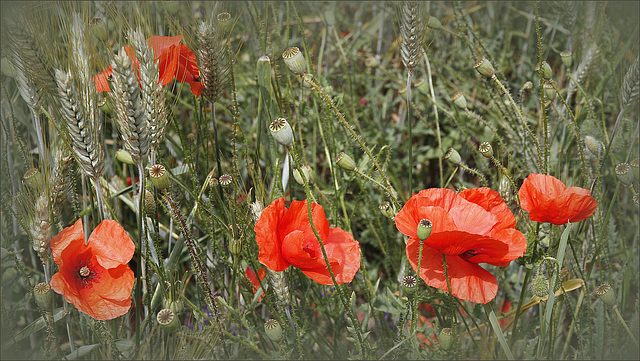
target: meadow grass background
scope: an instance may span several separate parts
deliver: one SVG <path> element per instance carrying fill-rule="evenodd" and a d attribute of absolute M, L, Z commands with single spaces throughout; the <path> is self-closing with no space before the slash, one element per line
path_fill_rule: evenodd
<path fill-rule="evenodd" d="M 1 137 L 2 358 L 137 359 L 249 358 L 504 359 L 511 352 L 515 358 L 566 359 L 638 358 L 638 266 L 638 165 L 632 166 L 630 183 L 616 177 L 615 166 L 638 159 L 639 2 L 612 1 L 602 2 L 428 2 L 418 15 L 426 25 L 429 16 L 440 21 L 420 28 L 425 38 L 417 47 L 410 104 L 407 100 L 407 70 L 402 61 L 402 2 L 87 2 L 2 2 L 2 64 Z M 187 83 L 173 82 L 165 87 L 168 115 L 165 141 L 158 147 L 157 160 L 173 174 L 170 193 L 206 266 L 210 287 L 216 292 L 219 324 L 214 319 L 184 241 L 185 233 L 157 190 L 150 186 L 158 209 L 149 216 L 160 262 L 147 258 L 149 294 L 141 298 L 150 315 L 140 323 L 132 312 L 113 321 L 100 322 L 80 313 L 56 294 L 55 309 L 40 309 L 34 301 L 32 287 L 56 270 L 49 254 L 44 266 L 33 246 L 38 234 L 49 238 L 82 216 L 92 229 L 96 225 L 95 190 L 74 159 L 60 177 L 54 162 L 71 154 L 62 119 L 55 104 L 54 68 L 74 71 L 70 29 L 74 12 L 83 19 L 91 76 L 104 71 L 121 47 L 128 44 L 127 31 L 140 27 L 145 37 L 183 35 L 183 43 L 196 52 L 198 24 L 226 11 L 232 16 L 218 38 L 219 91 L 214 103 L 193 96 Z M 499 292 L 488 307 L 458 300 L 419 281 L 418 301 L 429 305 L 416 310 L 430 322 L 409 326 L 415 314 L 414 299 L 399 287 L 403 277 L 414 273 L 406 259 L 404 237 L 378 206 L 396 197 L 403 205 L 412 194 L 427 188 L 475 188 L 485 185 L 499 192 L 517 217 L 518 228 L 527 236 L 528 252 L 505 268 L 485 267 L 498 278 Z M 268 273 L 266 294 L 260 303 L 244 275 L 245 268 L 260 269 L 254 230 L 256 209 L 282 196 L 287 200 L 307 200 L 307 190 L 288 173 L 283 175 L 284 149 L 270 137 L 268 125 L 278 117 L 286 117 L 294 130 L 295 162 L 310 167 L 310 192 L 324 208 L 331 226 L 346 229 L 361 243 L 362 266 L 352 283 L 336 287 L 317 284 L 292 267 L 284 272 L 284 280 Z M 569 185 L 590 189 L 599 206 L 591 218 L 568 227 L 530 222 L 517 203 L 517 188 L 529 173 L 548 173 Z M 115 152 L 122 147 L 107 93 L 96 93 L 94 102 L 107 104 L 95 112 L 102 125 L 104 170 L 99 179 L 106 204 L 139 247 L 130 267 L 140 276 L 139 228 L 132 182 L 138 170 L 115 159 Z M 552 277 L 556 274 L 543 257 L 556 257 L 563 233 L 569 242 L 559 276 L 564 285 L 552 308 L 551 326 L 542 326 L 547 303 L 531 296 L 530 283 L 537 271 Z M 308 70 L 326 98 L 287 69 L 281 54 L 294 45 L 305 54 Z M 180 330 L 170 333 L 159 328 L 154 315 L 169 298 L 182 304 Z M 16 83 L 16 65 L 28 69 L 33 89 L 43 100 L 32 111 Z M 388 193 L 363 176 L 340 169 L 334 162 L 340 151 L 353 156 L 360 171 L 379 183 L 386 177 L 395 191 Z M 514 103 L 494 83 L 477 73 L 472 67 L 479 56 L 488 58 Z M 558 94 L 544 107 L 555 90 L 545 94 L 536 65 L 542 59 L 550 65 Z M 282 323 L 284 339 L 273 343 L 264 333 L 264 321 L 273 317 Z M 616 293 L 616 308 L 606 305 L 592 292 L 606 282 Z M 26 185 L 22 176 L 36 166 L 45 180 L 35 189 Z M 447 351 L 436 340 L 444 327 L 453 327 L 455 342 Z M 32 47 L 34 56 L 14 58 L 15 38 Z M 505 346 L 488 322 L 491 309 L 502 322 Z M 457 166 L 442 158 L 451 146 L 459 152 L 463 165 Z M 484 141 L 492 144 L 495 162 L 482 156 L 477 147 Z M 468 111 L 456 107 L 450 96 L 459 91 L 465 95 Z M 44 152 L 39 152 L 33 114 L 43 128 Z M 60 197 L 42 209 L 37 197 L 59 191 Z M 564 66 L 559 53 L 572 49 L 572 65 Z M 288 291 L 284 308 L 279 294 L 278 279 Z M 223 173 L 232 177 L 228 186 L 214 184 Z M 354 140 L 340 116 L 364 143 Z M 373 154 L 383 171 L 376 169 L 367 153 Z M 266 54 L 271 66 L 257 63 Z M 134 296 L 141 297 L 138 284 Z"/>

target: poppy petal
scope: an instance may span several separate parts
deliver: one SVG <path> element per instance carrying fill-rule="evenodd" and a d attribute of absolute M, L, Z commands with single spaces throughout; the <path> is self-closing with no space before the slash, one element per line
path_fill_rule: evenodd
<path fill-rule="evenodd" d="M 66 264 L 64 255 L 73 255 L 77 254 L 79 249 L 85 244 L 82 218 L 79 218 L 73 225 L 64 229 L 51 239 L 50 244 L 51 252 L 55 263 L 61 266 L 67 265 Z"/>
<path fill-rule="evenodd" d="M 301 230 L 305 233 L 304 236 L 305 239 L 316 238 L 315 234 L 312 229 L 309 220 L 308 214 L 307 201 L 292 201 L 289 208 L 285 213 L 281 221 L 279 230 L 281 235 L 285 235 L 295 230 Z M 321 238 L 321 239 L 325 240 L 329 232 L 330 226 L 327 220 L 322 206 L 313 202 L 311 205 L 313 224 Z"/>
<path fill-rule="evenodd" d="M 457 229 L 456 225 L 452 217 L 444 208 L 436 206 L 429 206 L 421 204 L 426 200 L 420 197 L 412 197 L 403 208 L 395 217 L 396 225 L 397 229 L 404 234 L 411 237 L 417 237 L 417 227 L 419 222 L 423 219 L 429 219 L 432 223 L 432 234 Z"/>
<path fill-rule="evenodd" d="M 320 268 L 325 267 L 325 263 L 319 245 L 315 248 L 313 243 L 318 244 L 317 239 L 305 239 L 305 233 L 299 230 L 295 230 L 287 235 L 282 242 L 282 255 L 287 262 L 295 267 L 302 269 L 310 268 Z"/>
<path fill-rule="evenodd" d="M 126 232 L 115 220 L 105 220 L 98 225 L 92 233 L 89 239 L 88 245 L 92 250 L 94 255 L 101 266 L 107 269 L 116 267 L 129 262 L 132 258 L 135 251 L 135 245 Z"/>
<path fill-rule="evenodd" d="M 79 310 L 98 320 L 109 320 L 123 315 L 127 313 L 131 305 L 131 291 L 133 287 L 134 279 L 133 273 L 127 265 L 122 265 L 114 269 L 108 270 L 102 270 L 100 278 L 89 287 L 80 290 L 80 301 L 74 304 Z"/>
<path fill-rule="evenodd" d="M 179 44 L 183 37 L 182 35 L 178 35 L 173 37 L 163 36 L 152 36 L 151 38 L 147 39 L 147 43 L 149 43 L 155 54 L 155 59 L 158 59 L 164 52 L 168 51 L 170 47 L 175 46 Z"/>
<path fill-rule="evenodd" d="M 482 188 L 466 189 L 460 192 L 458 195 L 467 200 L 480 206 L 497 217 L 500 221 L 500 228 L 514 228 L 516 224 L 516 220 L 515 217 L 498 192 L 489 188 L 481 187 Z"/>
<path fill-rule="evenodd" d="M 448 213 L 454 220 L 457 230 L 473 234 L 484 235 L 489 233 L 495 225 L 499 222 L 497 217 L 478 205 L 470 202 L 465 202 L 451 208 Z"/>
<path fill-rule="evenodd" d="M 256 235 L 256 241 L 259 247 L 259 261 L 264 265 L 274 271 L 283 271 L 291 265 L 283 258 L 281 251 L 281 239 L 279 233 L 279 225 L 285 213 L 284 198 L 279 198 L 264 209 L 254 228 Z"/>
<path fill-rule="evenodd" d="M 341 267 L 341 269 L 338 273 L 334 271 L 334 274 L 338 283 L 348 283 L 352 281 L 360 267 L 361 258 L 359 242 L 355 241 L 352 235 L 339 227 L 331 229 L 327 240 L 324 244 L 329 259 L 335 259 Z"/>
<path fill-rule="evenodd" d="M 113 72 L 112 67 L 113 66 L 109 65 L 108 69 L 94 76 L 92 79 L 94 81 L 97 93 L 98 92 L 109 91 L 111 90 L 108 81 L 109 76 L 111 76 Z"/>

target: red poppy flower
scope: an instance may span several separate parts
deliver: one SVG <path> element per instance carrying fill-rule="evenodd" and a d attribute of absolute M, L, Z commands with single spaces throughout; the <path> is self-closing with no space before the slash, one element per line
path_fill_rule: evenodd
<path fill-rule="evenodd" d="M 185 45 L 180 43 L 182 35 L 172 37 L 160 36 L 153 36 L 147 40 L 155 55 L 155 61 L 159 60 L 159 76 L 163 86 L 175 79 L 181 82 L 187 82 L 190 84 L 192 93 L 198 98 L 203 90 L 202 83 L 198 80 L 199 76 L 199 71 L 195 54 Z M 107 70 L 97 75 L 93 78 L 98 92 L 105 91 L 111 91 L 107 79 L 114 73 L 110 65 Z M 138 63 L 131 46 L 126 46 L 125 51 L 132 61 L 133 66 L 137 73 Z"/>
<path fill-rule="evenodd" d="M 597 207 L 597 202 L 591 195 L 589 190 L 577 187 L 573 187 L 567 188 L 563 182 L 552 176 L 534 173 L 529 175 L 524 181 L 519 191 L 519 196 L 522 209 L 529 213 L 530 220 L 543 223 L 546 222 L 558 225 L 579 222 L 591 216 L 595 211 Z"/>
<path fill-rule="evenodd" d="M 104 220 L 95 229 L 90 236 L 87 245 L 85 241 L 82 221 L 80 218 L 73 226 L 65 228 L 50 241 L 50 245 L 54 261 L 59 267 L 59 271 L 53 275 L 50 283 L 53 290 L 62 295 L 79 310 L 98 320 L 108 320 L 126 314 L 131 305 L 131 291 L 133 287 L 134 277 L 133 273 L 127 264 L 132 258 L 135 248 L 134 244 L 125 231 L 118 223 L 112 220 Z"/>
<path fill-rule="evenodd" d="M 293 201 L 287 210 L 284 205 L 284 198 L 280 198 L 264 209 L 255 226 L 256 240 L 259 247 L 259 261 L 273 271 L 283 271 L 291 265 L 299 269 L 306 275 L 318 283 L 328 285 L 333 284 L 319 243 L 310 225 L 307 209 L 307 201 Z M 352 235 L 338 227 L 330 228 L 322 206 L 312 202 L 312 217 L 314 225 L 323 242 L 332 271 L 338 283 L 348 283 L 352 281 L 360 266 L 360 250 L 359 243 L 353 239 Z"/>
<path fill-rule="evenodd" d="M 456 194 L 453 190 L 432 188 L 422 191 L 410 198 L 395 218 L 397 229 L 409 237 L 406 249 L 407 256 L 414 270 L 417 270 L 419 248 L 420 242 L 417 236 L 417 225 L 423 218 L 432 221 L 431 235 L 423 242 L 422 262 L 420 276 L 429 286 L 447 290 L 442 254 L 446 255 L 448 273 L 453 297 L 479 303 L 486 303 L 493 299 L 497 292 L 497 279 L 477 263 L 487 263 L 502 267 L 506 266 L 513 260 L 523 255 L 526 249 L 526 240 L 523 234 L 515 229 L 515 217 L 497 192 L 487 188 L 468 189 Z"/>
<path fill-rule="evenodd" d="M 263 281 L 266 274 L 266 269 L 262 268 L 259 270 L 257 276 L 256 274 L 250 267 L 246 267 L 245 275 L 248 279 L 252 283 L 254 295 L 260 286 L 260 282 Z M 263 294 L 259 297 L 258 301 L 261 301 L 264 295 L 264 292 L 261 293 Z"/>

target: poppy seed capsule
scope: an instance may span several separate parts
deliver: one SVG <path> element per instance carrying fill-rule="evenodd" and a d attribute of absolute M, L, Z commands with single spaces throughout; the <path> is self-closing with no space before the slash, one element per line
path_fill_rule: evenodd
<path fill-rule="evenodd" d="M 639 168 L 640 158 L 633 158 L 629 163 L 630 166 L 632 170 L 634 177 L 635 180 L 639 180 L 640 179 Z"/>
<path fill-rule="evenodd" d="M 543 85 L 543 89 L 545 97 L 546 98 L 552 101 L 555 100 L 557 94 L 553 84 L 552 81 L 546 81 Z"/>
<path fill-rule="evenodd" d="M 426 219 L 422 219 L 418 224 L 417 229 L 417 234 L 418 238 L 422 241 L 424 241 L 430 236 L 432 229 L 432 223 L 430 220 Z"/>
<path fill-rule="evenodd" d="M 149 170 L 149 174 L 151 182 L 154 186 L 160 190 L 164 190 L 170 186 L 170 181 L 167 171 L 166 173 L 166 169 L 163 165 L 157 164 L 152 166 Z"/>
<path fill-rule="evenodd" d="M 232 182 L 232 176 L 228 174 L 224 174 L 219 177 L 219 184 L 223 186 L 224 187 L 229 186 Z"/>
<path fill-rule="evenodd" d="M 115 156 L 120 162 L 131 165 L 135 165 L 135 163 L 130 154 L 130 153 L 123 149 L 118 149 L 116 152 Z"/>
<path fill-rule="evenodd" d="M 533 83 L 531 81 L 527 81 L 523 86 L 522 90 L 531 90 L 533 87 Z"/>
<path fill-rule="evenodd" d="M 627 163 L 620 163 L 615 166 L 615 171 L 616 175 L 620 182 L 628 186 L 630 186 L 633 182 L 633 173 L 629 164 Z"/>
<path fill-rule="evenodd" d="M 602 144 L 595 138 L 591 136 L 587 135 L 584 140 L 585 144 L 587 148 L 594 156 L 598 156 L 602 152 L 603 148 Z"/>
<path fill-rule="evenodd" d="M 43 310 L 50 310 L 52 305 L 53 297 L 53 292 L 51 292 L 51 288 L 49 284 L 42 282 L 44 283 L 39 283 L 33 288 L 36 304 Z"/>
<path fill-rule="evenodd" d="M 448 161 L 456 166 L 461 164 L 461 158 L 458 152 L 453 148 L 449 148 L 445 153 L 444 155 L 444 159 L 448 160 Z"/>
<path fill-rule="evenodd" d="M 109 31 L 108 27 L 106 23 L 102 18 L 96 17 L 91 20 L 89 24 L 91 32 L 95 37 L 103 42 L 107 42 L 109 35 Z"/>
<path fill-rule="evenodd" d="M 267 336 L 270 340 L 274 342 L 278 342 L 282 339 L 283 333 L 282 327 L 281 326 L 276 319 L 269 319 L 269 320 L 265 322 L 264 326 L 265 332 Z"/>
<path fill-rule="evenodd" d="M 276 142 L 286 147 L 292 146 L 293 138 L 293 134 L 291 126 L 285 118 L 278 118 L 269 125 L 269 129 L 272 135 Z"/>
<path fill-rule="evenodd" d="M 297 75 L 301 75 L 305 73 L 306 69 L 306 62 L 304 56 L 300 50 L 296 47 L 292 47 L 284 51 L 282 55 L 284 61 L 287 66 L 293 73 Z"/>
<path fill-rule="evenodd" d="M 561 58 L 562 62 L 565 67 L 570 68 L 572 64 L 572 51 L 568 50 L 565 50 L 560 53 Z"/>
<path fill-rule="evenodd" d="M 612 306 L 616 305 L 616 297 L 615 293 L 613 289 L 609 284 L 605 283 L 598 287 L 594 292 L 594 294 L 600 298 L 605 304 L 609 306 Z"/>
<path fill-rule="evenodd" d="M 387 201 L 383 202 L 379 205 L 379 208 L 382 214 L 391 219 L 394 219 L 395 215 L 395 213 L 392 205 Z"/>
<path fill-rule="evenodd" d="M 546 81 L 547 80 L 551 79 L 553 75 L 553 72 L 550 66 L 546 61 L 542 61 L 542 67 L 543 77 Z M 540 63 L 537 63 L 535 67 L 534 71 L 539 72 L 540 70 Z"/>
<path fill-rule="evenodd" d="M 450 100 L 457 106 L 461 109 L 463 110 L 467 109 L 467 104 L 466 99 L 463 93 L 459 91 L 457 91 L 451 96 Z"/>
<path fill-rule="evenodd" d="M 351 171 L 355 171 L 356 169 L 356 164 L 352 157 L 351 157 L 347 154 L 343 152 L 342 152 L 337 155 L 335 163 L 344 170 Z"/>
<path fill-rule="evenodd" d="M 537 274 L 533 279 L 531 283 L 531 291 L 535 296 L 539 297 L 543 297 L 549 295 L 549 283 L 546 277 L 541 274 Z"/>
<path fill-rule="evenodd" d="M 440 348 L 446 351 L 450 349 L 453 344 L 455 340 L 453 333 L 451 328 L 443 328 L 440 332 L 439 336 L 438 336 Z"/>
<path fill-rule="evenodd" d="M 164 332 L 170 333 L 175 331 L 179 328 L 180 324 L 178 318 L 173 311 L 169 308 L 164 308 L 158 312 L 157 317 L 157 321 L 162 329 L 166 331 Z"/>
<path fill-rule="evenodd" d="M 474 65 L 474 68 L 482 75 L 488 78 L 493 78 L 495 74 L 494 73 L 494 69 L 492 65 L 489 60 L 484 57 L 480 56 L 476 61 Z"/>
<path fill-rule="evenodd" d="M 417 287 L 417 281 L 415 276 L 409 275 L 403 278 L 401 283 L 401 287 L 403 291 L 403 293 L 407 295 L 411 295 L 414 294 Z"/>
<path fill-rule="evenodd" d="M 308 184 L 310 181 L 310 166 L 306 165 L 305 165 L 300 168 L 294 168 L 293 173 L 294 178 L 297 183 L 301 185 L 304 185 L 304 181 L 302 177 L 303 174 L 304 176 L 304 180 L 305 178 Z"/>
<path fill-rule="evenodd" d="M 432 29 L 437 30 L 442 28 L 442 25 L 440 21 L 436 18 L 432 16 L 429 16 L 427 20 L 427 26 Z"/>
<path fill-rule="evenodd" d="M 491 144 L 487 142 L 484 142 L 480 144 L 478 149 L 483 156 L 487 158 L 492 158 L 493 156 L 493 150 Z"/>
<path fill-rule="evenodd" d="M 30 168 L 23 176 L 23 183 L 32 189 L 38 189 L 40 184 L 42 184 L 42 178 L 41 173 L 40 173 L 38 168 Z"/>
<path fill-rule="evenodd" d="M 242 241 L 239 239 L 231 239 L 229 246 L 229 252 L 234 255 L 238 255 L 241 253 L 242 249 Z"/>

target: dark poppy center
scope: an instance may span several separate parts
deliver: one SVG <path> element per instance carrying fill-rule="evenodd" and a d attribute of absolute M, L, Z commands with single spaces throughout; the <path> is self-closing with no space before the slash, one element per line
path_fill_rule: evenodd
<path fill-rule="evenodd" d="M 75 278 L 79 285 L 83 287 L 89 287 L 97 276 L 97 273 L 95 268 L 90 261 L 79 261 L 75 268 L 75 273 L 74 271 Z"/>
<path fill-rule="evenodd" d="M 303 246 L 303 250 L 307 253 L 308 253 L 311 258 L 315 258 L 316 256 L 316 251 L 311 247 L 312 246 L 308 244 Z"/>
<path fill-rule="evenodd" d="M 477 255 L 479 253 L 475 250 L 471 249 L 472 250 L 468 250 L 460 255 L 460 257 L 466 260 L 467 260 Z"/>

